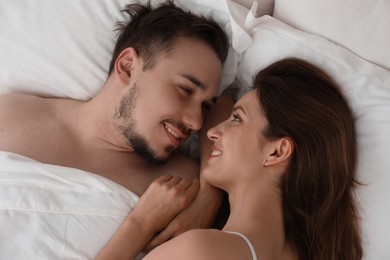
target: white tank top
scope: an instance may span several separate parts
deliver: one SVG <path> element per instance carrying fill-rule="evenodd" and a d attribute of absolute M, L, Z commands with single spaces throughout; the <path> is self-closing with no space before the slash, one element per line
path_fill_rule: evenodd
<path fill-rule="evenodd" d="M 223 232 L 234 234 L 239 236 L 244 239 L 244 240 L 247 244 L 250 250 L 252 255 L 252 259 L 254 260 L 258 260 L 257 259 L 256 253 L 252 244 L 248 238 L 244 235 L 242 233 L 230 231 L 225 231 Z"/>

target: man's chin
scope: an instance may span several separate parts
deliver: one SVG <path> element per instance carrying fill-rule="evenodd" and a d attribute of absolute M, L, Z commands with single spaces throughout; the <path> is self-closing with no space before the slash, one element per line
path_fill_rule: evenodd
<path fill-rule="evenodd" d="M 147 153 L 139 153 L 136 151 L 141 157 L 149 163 L 155 165 L 161 165 L 167 162 L 168 158 L 168 156 L 164 156 L 164 157 L 157 156 L 153 154 Z"/>
<path fill-rule="evenodd" d="M 136 153 L 149 163 L 155 165 L 161 165 L 166 163 L 171 153 L 167 153 L 166 151 L 163 155 L 158 155 L 157 153 L 143 150 L 139 151 L 136 150 Z"/>
<path fill-rule="evenodd" d="M 160 165 L 166 163 L 168 159 L 172 153 L 175 149 L 176 148 L 172 146 L 168 146 L 161 148 L 161 147 L 158 149 L 150 147 L 152 146 L 147 145 L 147 143 L 141 139 L 138 139 L 137 142 L 133 142 L 132 146 L 135 152 L 144 159 L 148 162 L 155 165 Z"/>
<path fill-rule="evenodd" d="M 152 163 L 156 165 L 160 165 L 166 163 L 168 160 L 170 156 L 170 153 L 168 153 L 164 152 L 160 154 L 156 153 L 154 155 L 153 161 Z"/>
<path fill-rule="evenodd" d="M 153 159 L 149 160 L 151 162 L 156 165 L 161 165 L 166 163 L 171 155 L 173 151 L 173 150 L 171 151 L 166 151 L 161 154 L 156 155 L 158 154 L 156 153 L 154 154 Z"/>
<path fill-rule="evenodd" d="M 157 166 L 165 164 L 167 161 L 167 159 L 159 158 L 154 158 L 151 160 L 147 160 L 149 163 Z"/>

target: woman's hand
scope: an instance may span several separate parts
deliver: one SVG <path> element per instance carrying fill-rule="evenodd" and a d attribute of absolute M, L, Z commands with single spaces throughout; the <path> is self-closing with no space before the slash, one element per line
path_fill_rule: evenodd
<path fill-rule="evenodd" d="M 163 243 L 191 229 L 204 228 L 210 228 L 220 207 L 222 199 L 222 192 L 219 190 L 206 183 L 202 183 L 201 188 L 197 196 L 191 204 L 191 205 L 179 213 L 168 225 L 163 231 L 158 234 L 149 242 L 145 248 L 146 251 L 149 251 Z"/>
<path fill-rule="evenodd" d="M 165 175 L 152 182 L 146 191 L 141 197 L 134 208 L 128 215 L 117 231 L 109 242 L 95 259 L 134 259 L 138 255 L 155 233 L 166 227 L 172 219 L 190 204 L 198 192 L 199 188 L 199 182 L 183 179 L 179 177 L 174 177 Z"/>
<path fill-rule="evenodd" d="M 133 220 L 143 226 L 148 230 L 154 233 L 159 231 L 166 227 L 172 219 L 184 209 L 189 206 L 198 193 L 199 187 L 199 183 L 197 180 L 193 181 L 187 180 L 180 177 L 174 177 L 167 175 L 165 175 L 152 182 L 146 191 L 141 197 L 136 205 L 130 214 Z"/>

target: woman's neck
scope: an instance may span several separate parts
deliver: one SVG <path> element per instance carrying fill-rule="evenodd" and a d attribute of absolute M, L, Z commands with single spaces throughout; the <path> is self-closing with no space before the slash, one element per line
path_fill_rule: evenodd
<path fill-rule="evenodd" d="M 246 187 L 239 190 L 229 193 L 230 208 L 231 212 L 228 221 L 222 230 L 241 232 L 247 236 L 254 246 L 259 259 L 287 259 L 286 254 L 291 256 L 289 252 L 285 237 L 281 195 L 279 190 L 274 187 L 262 185 L 260 187 L 252 184 L 252 187 Z"/>

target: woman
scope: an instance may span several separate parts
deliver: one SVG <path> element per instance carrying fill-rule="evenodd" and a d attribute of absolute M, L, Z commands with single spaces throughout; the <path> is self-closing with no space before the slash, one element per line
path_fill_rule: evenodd
<path fill-rule="evenodd" d="M 290 58 L 275 63 L 258 73 L 254 81 L 254 89 L 245 94 L 235 105 L 230 118 L 208 131 L 208 138 L 214 142 L 211 155 L 202 170 L 202 176 L 206 182 L 228 192 L 231 212 L 226 224 L 221 231 L 209 229 L 188 231 L 151 251 L 144 259 L 327 259 L 362 259 L 362 251 L 354 189 L 357 182 L 355 174 L 357 151 L 353 116 L 337 85 L 322 70 L 300 59 Z M 123 225 L 102 253 L 115 252 L 122 245 L 131 244 L 133 237 Z M 192 199 L 196 186 L 187 181 L 178 190 L 182 191 L 187 199 L 186 203 L 176 203 L 177 208 L 169 213 L 173 215 Z M 134 210 L 135 214 L 141 213 L 144 207 L 139 203 Z M 152 201 L 141 198 L 140 202 L 150 206 Z M 153 190 L 149 189 L 144 196 L 153 195 Z M 157 221 L 162 217 L 157 214 L 153 221 Z M 146 212 L 140 215 L 148 216 Z"/>

